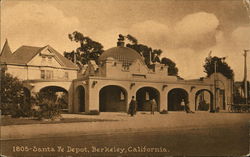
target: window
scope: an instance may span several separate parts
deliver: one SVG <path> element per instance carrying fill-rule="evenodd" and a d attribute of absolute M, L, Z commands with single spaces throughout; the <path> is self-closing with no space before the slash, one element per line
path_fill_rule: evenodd
<path fill-rule="evenodd" d="M 124 60 L 122 65 L 123 69 L 123 70 L 128 71 L 129 71 L 129 66 L 132 64 L 128 61 Z"/>
<path fill-rule="evenodd" d="M 46 57 L 44 56 L 42 56 L 42 61 L 46 61 Z"/>
<path fill-rule="evenodd" d="M 51 70 L 41 70 L 41 79 L 53 79 L 53 71 Z"/>
<path fill-rule="evenodd" d="M 68 79 L 69 77 L 69 76 L 68 72 L 65 72 L 64 77 L 64 78 Z"/>
<path fill-rule="evenodd" d="M 51 63 L 52 61 L 52 57 L 50 55 L 48 58 L 48 62 Z"/>
<path fill-rule="evenodd" d="M 45 79 L 45 70 L 41 70 L 41 79 Z"/>
<path fill-rule="evenodd" d="M 49 70 L 46 70 L 46 79 L 53 79 L 53 71 Z"/>

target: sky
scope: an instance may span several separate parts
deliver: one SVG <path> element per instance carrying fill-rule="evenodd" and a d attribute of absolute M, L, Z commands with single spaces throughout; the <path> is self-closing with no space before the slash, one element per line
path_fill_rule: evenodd
<path fill-rule="evenodd" d="M 78 43 L 72 42 L 68 39 L 68 34 L 73 32 L 78 31 L 98 42 L 104 46 L 104 50 L 116 46 L 117 39 L 119 33 L 125 35 L 130 34 L 138 39 L 139 43 L 147 45 L 155 49 L 159 49 L 163 50 L 161 57 L 166 57 L 172 59 L 176 64 L 179 70 L 179 75 L 186 79 L 192 79 L 206 76 L 203 66 L 204 62 L 210 51 L 212 51 L 211 56 L 226 57 L 226 61 L 234 71 L 236 81 L 243 81 L 244 61 L 243 50 L 250 49 L 250 10 L 247 10 L 242 0 L 59 0 L 28 0 L 24 1 L 20 0 L 1 0 L 1 49 L 7 38 L 12 51 L 23 45 L 36 46 L 41 47 L 47 45 L 51 46 L 61 53 L 65 51 L 71 51 L 79 46 Z M 250 80 L 250 51 L 247 58 L 248 64 L 248 80 Z"/>

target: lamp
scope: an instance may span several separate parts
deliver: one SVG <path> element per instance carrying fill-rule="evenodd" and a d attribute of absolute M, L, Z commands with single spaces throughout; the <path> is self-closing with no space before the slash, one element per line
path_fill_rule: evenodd
<path fill-rule="evenodd" d="M 98 82 L 97 81 L 93 81 L 92 84 L 92 89 Z"/>
<path fill-rule="evenodd" d="M 164 89 L 168 87 L 168 85 L 163 85 L 162 87 L 162 91 L 164 91 Z"/>
<path fill-rule="evenodd" d="M 193 89 L 197 87 L 194 86 L 191 86 L 190 91 L 191 93 Z"/>
<path fill-rule="evenodd" d="M 130 88 L 131 90 L 134 85 L 135 87 L 135 83 L 132 83 L 130 84 Z"/>
<path fill-rule="evenodd" d="M 87 81 L 82 81 L 83 86 L 84 85 L 87 85 Z"/>

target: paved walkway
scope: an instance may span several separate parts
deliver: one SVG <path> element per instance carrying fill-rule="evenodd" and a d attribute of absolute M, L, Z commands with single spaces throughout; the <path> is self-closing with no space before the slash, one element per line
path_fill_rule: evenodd
<path fill-rule="evenodd" d="M 98 116 L 94 115 L 67 114 L 61 115 L 65 118 L 88 118 L 110 120 L 116 120 L 114 121 L 92 122 L 63 123 L 53 124 L 39 124 L 23 125 L 1 126 L 1 140 L 16 139 L 23 139 L 30 138 L 47 137 L 70 136 L 74 136 L 88 134 L 107 134 L 115 132 L 134 131 L 139 131 L 156 130 L 162 128 L 176 129 L 199 128 L 219 127 L 220 126 L 229 125 L 239 127 L 248 125 L 250 118 L 250 113 L 244 113 L 239 114 L 235 113 L 219 113 L 197 112 L 194 114 L 187 114 L 183 112 L 171 112 L 168 114 L 162 114 L 156 113 L 154 116 L 148 113 L 140 112 L 135 117 L 131 117 L 125 113 L 102 113 Z"/>

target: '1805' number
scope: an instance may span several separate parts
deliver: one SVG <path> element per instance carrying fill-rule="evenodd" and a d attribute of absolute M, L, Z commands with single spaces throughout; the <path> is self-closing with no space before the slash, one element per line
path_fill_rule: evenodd
<path fill-rule="evenodd" d="M 29 150 L 28 146 L 13 146 L 13 152 L 28 152 Z"/>

